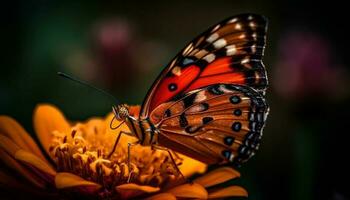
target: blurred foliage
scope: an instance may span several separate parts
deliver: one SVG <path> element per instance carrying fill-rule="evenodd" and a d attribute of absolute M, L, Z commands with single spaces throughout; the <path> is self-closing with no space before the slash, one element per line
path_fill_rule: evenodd
<path fill-rule="evenodd" d="M 346 183 L 349 177 L 349 165 L 346 161 L 348 134 L 349 93 L 347 87 L 349 80 L 349 61 L 347 53 L 348 46 L 347 13 L 340 10 L 343 6 L 338 3 L 317 3 L 291 0 L 282 2 L 222 1 L 209 2 L 199 1 L 146 2 L 104 1 L 26 1 L 4 4 L 3 20 L 1 37 L 3 42 L 0 81 L 0 113 L 12 116 L 24 125 L 32 133 L 31 114 L 36 104 L 43 102 L 51 103 L 60 107 L 70 119 L 82 120 L 92 116 L 102 116 L 109 112 L 112 104 L 116 103 L 105 96 L 88 88 L 58 77 L 55 72 L 62 71 L 109 91 L 121 102 L 131 104 L 141 104 L 146 92 L 161 70 L 174 55 L 190 40 L 209 26 L 229 16 L 245 12 L 261 13 L 269 18 L 268 45 L 265 52 L 264 62 L 267 68 L 271 86 L 267 93 L 267 97 L 271 110 L 262 144 L 260 150 L 254 158 L 240 169 L 242 173 L 242 183 L 248 190 L 252 199 L 346 199 L 348 188 Z M 330 10 L 338 11 L 330 15 Z"/>

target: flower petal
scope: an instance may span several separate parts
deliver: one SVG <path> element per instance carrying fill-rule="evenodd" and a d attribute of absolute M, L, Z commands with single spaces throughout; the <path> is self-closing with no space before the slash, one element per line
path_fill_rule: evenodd
<path fill-rule="evenodd" d="M 28 164 L 40 170 L 40 171 L 53 177 L 56 175 L 56 171 L 46 162 L 41 159 L 35 155 L 31 153 L 24 150 L 19 150 L 15 153 L 15 157 L 16 159 Z"/>
<path fill-rule="evenodd" d="M 202 176 L 194 180 L 194 182 L 199 184 L 203 186 L 204 187 L 210 187 L 227 181 L 238 177 L 240 176 L 240 173 L 237 171 L 229 167 L 223 167 L 219 168 L 209 172 Z"/>
<path fill-rule="evenodd" d="M 125 184 L 117 186 L 116 187 L 117 190 L 137 190 L 147 193 L 152 193 L 157 192 L 161 189 L 159 187 L 155 187 L 144 185 L 139 185 L 132 183 L 128 183 L 130 184 Z"/>
<path fill-rule="evenodd" d="M 165 200 L 163 199 L 170 200 L 176 200 L 176 198 L 173 194 L 169 193 L 159 193 L 161 194 L 157 194 L 147 198 L 144 200 Z"/>
<path fill-rule="evenodd" d="M 42 153 L 37 145 L 32 138 L 17 121 L 10 117 L 4 116 L 0 116 L 0 134 L 4 135 L 8 137 L 14 141 L 19 147 L 25 150 L 32 152 L 37 155 L 43 159 L 45 159 Z"/>
<path fill-rule="evenodd" d="M 37 188 L 33 185 L 29 185 L 28 182 L 22 179 L 17 177 L 11 176 L 12 174 L 7 171 L 4 171 L 0 170 L 0 185 L 3 192 L 4 188 L 12 198 L 13 199 L 57 199 L 57 197 L 54 193 L 50 193 L 47 189 L 43 188 Z"/>
<path fill-rule="evenodd" d="M 0 150 L 2 155 L 1 159 L 7 162 L 8 166 L 16 170 L 26 178 L 37 186 L 42 187 L 42 183 L 39 183 L 39 180 L 44 181 L 51 182 L 53 177 L 56 173 L 46 161 L 44 161 L 34 154 L 19 148 L 12 140 L 5 136 L 0 135 Z M 33 172 L 24 167 L 16 161 L 21 161 L 25 163 L 31 165 L 29 166 L 34 167 L 38 170 L 33 170 L 38 176 L 34 176 Z"/>
<path fill-rule="evenodd" d="M 146 193 L 154 193 L 159 191 L 161 189 L 157 187 L 148 186 L 144 185 L 139 185 L 132 183 L 128 183 L 130 184 L 125 184 L 117 186 L 115 188 L 122 197 L 124 199 L 128 199 L 136 197 Z"/>
<path fill-rule="evenodd" d="M 44 188 L 45 186 L 43 180 L 41 180 L 27 169 L 16 160 L 7 153 L 4 150 L 0 149 L 0 157 L 2 162 L 10 168 L 14 170 L 19 173 L 22 177 L 26 179 L 30 182 L 35 186 L 40 188 Z M 1 181 L 7 181 L 2 178 L 1 177 Z M 10 182 L 9 183 L 10 185 Z"/>
<path fill-rule="evenodd" d="M 239 186 L 231 186 L 224 188 L 211 193 L 209 193 L 209 199 L 223 198 L 232 197 L 248 197 L 248 195 L 247 191 L 243 188 Z"/>
<path fill-rule="evenodd" d="M 23 189 L 25 186 L 24 184 L 14 177 L 8 175 L 8 173 L 4 173 L 6 172 L 0 170 L 0 184 L 2 187 L 15 188 L 19 188 Z"/>
<path fill-rule="evenodd" d="M 89 187 L 94 188 L 95 191 L 101 188 L 101 185 L 98 184 L 90 181 L 85 180 L 82 178 L 76 175 L 69 173 L 64 172 L 60 173 L 57 173 L 56 177 L 55 178 L 55 182 L 56 188 L 61 189 L 69 188 L 74 187 Z"/>
<path fill-rule="evenodd" d="M 178 155 L 183 159 L 182 163 L 179 167 L 180 170 L 185 177 L 191 177 L 193 174 L 198 173 L 203 173 L 206 171 L 207 167 L 207 165 L 201 162 L 184 155 L 180 154 Z"/>
<path fill-rule="evenodd" d="M 47 104 L 41 104 L 36 107 L 36 108 L 34 112 L 33 120 L 34 124 L 34 128 L 37 134 L 39 140 L 44 148 L 48 154 L 49 155 L 50 155 L 49 150 L 49 146 L 51 142 L 52 132 L 55 131 L 63 132 L 67 132 L 71 129 L 69 124 L 62 113 L 54 106 Z"/>
<path fill-rule="evenodd" d="M 203 199 L 207 199 L 208 195 L 208 194 L 205 188 L 199 184 L 195 183 L 190 184 L 189 182 L 188 184 L 184 184 L 170 189 L 167 191 L 166 192 L 170 193 L 177 197 L 182 198 L 190 198 Z"/>
<path fill-rule="evenodd" d="M 19 146 L 14 143 L 11 139 L 6 136 L 2 135 L 0 135 L 0 148 L 2 148 L 4 150 L 10 155 L 14 157 L 15 153 L 19 150 L 20 150 Z"/>

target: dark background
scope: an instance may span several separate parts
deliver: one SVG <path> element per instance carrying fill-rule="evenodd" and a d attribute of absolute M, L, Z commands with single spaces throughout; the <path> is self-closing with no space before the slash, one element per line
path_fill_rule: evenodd
<path fill-rule="evenodd" d="M 130 104 L 140 104 L 146 92 L 160 71 L 175 54 L 189 41 L 212 25 L 231 15 L 249 12 L 262 14 L 269 18 L 268 43 L 265 53 L 264 62 L 267 68 L 270 84 L 267 96 L 271 109 L 260 150 L 254 158 L 240 169 L 242 176 L 240 183 L 249 191 L 250 199 L 330 199 L 339 200 L 348 199 L 349 183 L 348 145 L 349 141 L 349 69 L 350 65 L 348 57 L 349 37 L 349 19 L 347 6 L 335 1 L 322 2 L 288 1 L 279 2 L 233 1 L 187 1 L 157 2 L 147 1 L 141 2 L 112 1 L 42 1 L 3 3 L 1 11 L 2 27 L 1 36 L 0 113 L 15 117 L 28 131 L 32 132 L 31 113 L 37 104 L 43 102 L 55 104 L 72 120 L 83 120 L 92 116 L 102 116 L 110 111 L 111 101 L 105 96 L 92 90 L 60 78 L 56 75 L 56 71 L 63 71 L 109 91 L 121 101 Z"/>

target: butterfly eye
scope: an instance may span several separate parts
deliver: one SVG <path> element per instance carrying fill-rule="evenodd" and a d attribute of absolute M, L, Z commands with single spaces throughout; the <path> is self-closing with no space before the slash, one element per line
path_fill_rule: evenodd
<path fill-rule="evenodd" d="M 124 120 L 128 115 L 129 117 L 129 113 L 128 106 L 123 104 L 124 105 L 120 105 L 114 106 L 112 108 L 114 115 L 117 120 Z"/>

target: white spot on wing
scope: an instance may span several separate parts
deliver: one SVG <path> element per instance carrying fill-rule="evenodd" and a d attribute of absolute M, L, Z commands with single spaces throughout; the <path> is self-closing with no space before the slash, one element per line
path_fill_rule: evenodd
<path fill-rule="evenodd" d="M 211 43 L 216 40 L 219 36 L 217 33 L 215 33 L 211 35 L 205 40 L 210 43 Z"/>
<path fill-rule="evenodd" d="M 252 45 L 251 49 L 252 53 L 255 53 L 256 51 L 256 45 Z"/>
<path fill-rule="evenodd" d="M 213 43 L 214 47 L 217 49 L 224 47 L 227 43 L 225 39 L 223 38 L 221 39 L 220 39 Z"/>
<path fill-rule="evenodd" d="M 250 22 L 249 25 L 250 27 L 255 28 L 256 26 L 257 25 L 253 22 Z"/>
<path fill-rule="evenodd" d="M 244 39 L 245 38 L 245 34 L 241 34 L 239 37 L 239 39 Z"/>
<path fill-rule="evenodd" d="M 201 104 L 197 104 L 199 105 L 195 105 L 189 108 L 186 112 L 187 113 L 197 113 L 202 111 L 206 108 Z"/>
<path fill-rule="evenodd" d="M 228 23 L 234 23 L 239 19 L 236 18 L 234 18 L 230 20 L 229 19 Z"/>
<path fill-rule="evenodd" d="M 201 102 L 207 99 L 206 95 L 205 94 L 205 90 L 201 90 L 203 91 L 198 92 L 195 98 L 194 102 L 196 103 Z"/>
<path fill-rule="evenodd" d="M 177 66 L 172 69 L 172 73 L 177 76 L 180 76 L 181 74 L 181 68 Z"/>
<path fill-rule="evenodd" d="M 230 162 L 233 162 L 234 158 L 234 154 L 232 152 L 229 159 Z"/>
<path fill-rule="evenodd" d="M 252 20 L 253 18 L 252 14 L 251 16 L 250 14 L 248 17 L 248 20 Z"/>
<path fill-rule="evenodd" d="M 226 88 L 225 85 L 220 85 L 219 90 L 220 90 L 225 93 L 232 93 L 232 91 Z"/>
<path fill-rule="evenodd" d="M 252 36 L 255 41 L 257 40 L 257 34 L 255 33 L 253 33 Z"/>
<path fill-rule="evenodd" d="M 191 51 L 193 50 L 193 44 L 191 43 L 184 49 L 183 54 L 184 55 L 185 55 Z"/>
<path fill-rule="evenodd" d="M 236 54 L 237 50 L 235 45 L 228 45 L 230 46 L 226 46 L 226 54 L 227 56 L 231 56 L 235 54 Z"/>
<path fill-rule="evenodd" d="M 196 53 L 195 54 L 195 55 L 198 59 L 201 58 L 208 53 L 205 49 L 202 49 Z"/>
<path fill-rule="evenodd" d="M 241 63 L 241 64 L 245 64 L 249 62 L 250 61 L 249 58 L 246 58 L 242 60 Z"/>
<path fill-rule="evenodd" d="M 215 26 L 211 32 L 215 32 L 216 30 L 220 28 L 220 24 L 219 24 Z"/>
<path fill-rule="evenodd" d="M 235 29 L 240 30 L 241 30 L 242 27 L 241 24 L 237 23 L 235 27 Z"/>
<path fill-rule="evenodd" d="M 255 82 L 258 83 L 259 83 L 260 77 L 259 73 L 257 72 L 255 72 Z"/>
<path fill-rule="evenodd" d="M 209 63 L 210 63 L 215 59 L 215 55 L 212 53 L 207 55 L 206 55 L 203 59 L 207 61 Z"/>
<path fill-rule="evenodd" d="M 174 66 L 177 60 L 178 59 L 175 59 L 171 62 L 170 67 Z"/>

